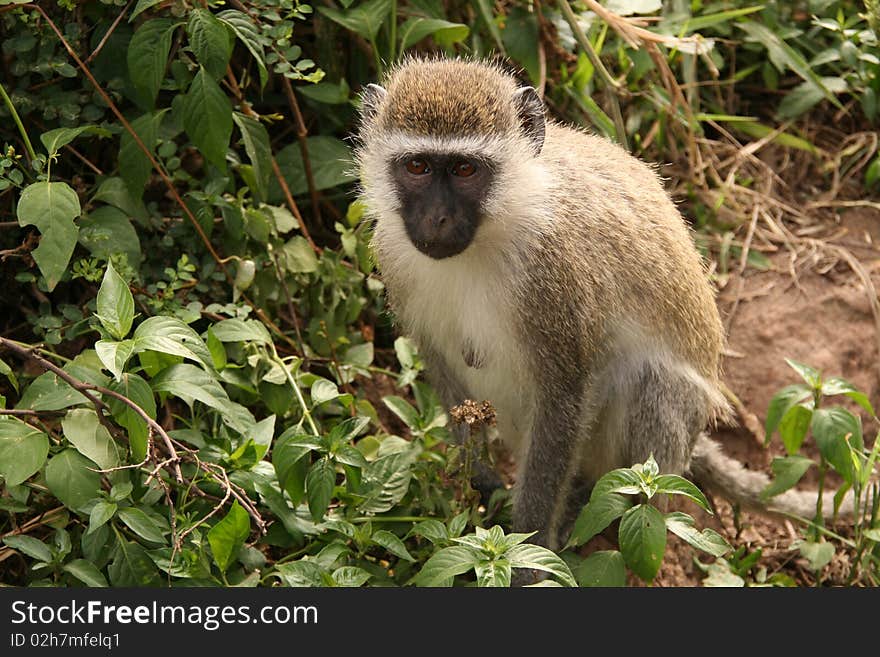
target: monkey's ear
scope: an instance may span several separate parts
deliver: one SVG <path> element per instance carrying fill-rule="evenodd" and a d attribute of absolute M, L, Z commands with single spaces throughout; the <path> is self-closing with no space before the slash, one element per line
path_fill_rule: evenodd
<path fill-rule="evenodd" d="M 526 137 L 531 141 L 536 155 L 540 154 L 545 139 L 545 116 L 543 103 L 535 89 L 529 86 L 518 89 L 515 93 L 513 98 L 520 122 L 521 129 Z"/>
<path fill-rule="evenodd" d="M 361 94 L 361 107 L 360 111 L 363 124 L 366 125 L 372 121 L 378 111 L 379 107 L 386 96 L 387 92 L 384 88 L 379 85 L 370 83 L 364 88 Z"/>

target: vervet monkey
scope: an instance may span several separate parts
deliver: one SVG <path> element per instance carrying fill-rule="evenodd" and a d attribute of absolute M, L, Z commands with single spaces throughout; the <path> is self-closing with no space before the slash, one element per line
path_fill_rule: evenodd
<path fill-rule="evenodd" d="M 383 86 L 369 85 L 363 93 L 357 158 L 367 215 L 376 222 L 373 244 L 391 306 L 404 333 L 416 340 L 433 384 L 449 407 L 467 399 L 490 400 L 496 408 L 499 436 L 515 453 L 518 466 L 513 518 L 515 531 L 538 532 L 533 541 L 557 550 L 566 537 L 560 535 L 575 478 L 594 483 L 607 471 L 645 461 L 652 453 L 664 473 L 690 473 L 700 482 L 750 506 L 761 506 L 759 494 L 769 481 L 722 454 L 718 446 L 702 434 L 709 421 L 728 409 L 718 381 L 724 335 L 712 288 L 689 231 L 654 170 L 606 139 L 548 120 L 538 94 L 495 66 L 477 61 L 409 59 L 390 71 Z M 811 517 L 816 495 L 791 491 L 771 499 L 770 508 Z"/>

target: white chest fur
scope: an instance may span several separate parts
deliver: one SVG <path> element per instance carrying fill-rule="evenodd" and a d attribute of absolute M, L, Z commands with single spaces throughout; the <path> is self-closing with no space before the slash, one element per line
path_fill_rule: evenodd
<path fill-rule="evenodd" d="M 419 261 L 409 268 L 410 275 L 401 289 L 394 289 L 394 280 L 388 280 L 401 327 L 418 342 L 431 344 L 443 357 L 453 376 L 462 383 L 469 396 L 476 401 L 490 400 L 497 411 L 499 436 L 515 452 L 522 447 L 522 437 L 528 428 L 533 403 L 528 391 L 523 349 L 515 337 L 513 320 L 507 304 L 509 294 L 505 294 L 502 284 L 506 276 L 501 262 L 470 255 L 469 250 L 457 256 L 441 260 L 434 260 L 419 253 L 410 254 Z"/>

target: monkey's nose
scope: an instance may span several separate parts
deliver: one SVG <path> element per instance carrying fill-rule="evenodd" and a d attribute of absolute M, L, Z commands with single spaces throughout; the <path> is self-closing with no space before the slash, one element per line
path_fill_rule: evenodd
<path fill-rule="evenodd" d="M 449 218 L 445 215 L 441 215 L 436 217 L 432 220 L 433 226 L 434 228 L 439 229 L 443 227 L 447 222 Z"/>

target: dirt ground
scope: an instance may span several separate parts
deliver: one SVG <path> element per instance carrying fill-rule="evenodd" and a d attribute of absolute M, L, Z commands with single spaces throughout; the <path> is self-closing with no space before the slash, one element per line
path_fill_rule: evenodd
<path fill-rule="evenodd" d="M 768 471 L 772 457 L 785 454 L 777 438 L 765 449 L 762 429 L 769 401 L 779 389 L 800 379 L 785 361 L 785 357 L 811 365 L 827 376 L 843 376 L 869 395 L 876 404 L 880 387 L 877 333 L 868 289 L 853 267 L 832 248 L 816 245 L 798 250 L 782 250 L 769 256 L 773 268 L 767 272 L 747 268 L 742 276 L 733 273 L 718 296 L 718 305 L 728 329 L 728 347 L 724 362 L 724 381 L 741 401 L 745 416 L 754 415 L 750 420 L 741 416 L 737 427 L 719 427 L 712 436 L 722 443 L 726 452 L 737 457 L 750 468 Z M 698 526 L 710 526 L 723 534 L 735 547 L 746 546 L 748 550 L 762 548 L 761 563 L 770 575 L 777 571 L 792 576 L 801 586 L 814 583 L 814 577 L 791 544 L 799 536 L 791 523 L 746 512 L 740 514 L 737 527 L 730 504 L 715 495 L 713 501 L 719 514 L 714 519 L 692 506 L 688 510 L 697 518 Z M 855 256 L 875 285 L 880 283 L 880 210 L 860 208 L 842 214 L 838 225 L 831 225 L 825 244 L 843 246 Z M 675 538 L 668 546 L 666 558 L 655 584 L 662 586 L 698 586 L 704 575 L 693 563 L 694 550 Z M 828 583 L 837 583 L 835 575 L 842 564 L 833 560 L 824 573 Z M 878 428 L 866 422 L 866 436 L 872 435 Z M 801 486 L 816 485 L 806 477 Z M 712 557 L 702 556 L 703 563 L 712 562 Z"/>

